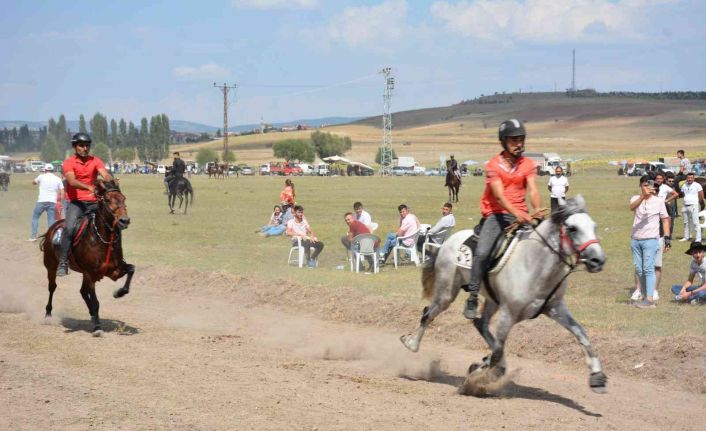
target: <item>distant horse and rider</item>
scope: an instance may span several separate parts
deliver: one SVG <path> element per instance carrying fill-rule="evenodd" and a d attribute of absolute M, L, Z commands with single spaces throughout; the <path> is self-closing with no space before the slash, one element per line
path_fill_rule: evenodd
<path fill-rule="evenodd" d="M 184 214 L 187 214 L 187 209 L 190 204 L 193 206 L 194 196 L 193 188 L 189 180 L 184 177 L 174 177 L 169 180 L 168 185 L 168 203 L 170 210 L 171 215 L 176 211 L 174 207 L 177 197 L 179 200 L 179 204 L 178 208 L 181 209 L 184 200 L 186 201 L 184 207 Z"/>
<path fill-rule="evenodd" d="M 4 191 L 8 191 L 10 180 L 10 174 L 6 172 L 0 172 L 0 190 Z"/>
<path fill-rule="evenodd" d="M 450 202 L 458 202 L 458 196 L 461 185 L 461 178 L 457 163 L 457 162 L 452 154 L 449 160 L 446 161 L 446 168 L 447 172 L 446 177 L 446 182 L 445 184 L 448 189 Z"/>
<path fill-rule="evenodd" d="M 582 198 L 578 197 L 562 202 L 551 218 L 518 234 L 514 239 L 502 246 L 496 243 L 496 249 L 505 249 L 505 253 L 496 258 L 494 267 L 489 270 L 483 283 L 482 293 L 486 299 L 481 318 L 474 320 L 474 325 L 492 351 L 480 364 L 472 364 L 461 391 L 466 394 L 483 395 L 504 377 L 506 371 L 505 344 L 511 328 L 521 321 L 535 318 L 543 314 L 554 320 L 573 334 L 582 346 L 590 372 L 589 385 L 594 392 L 605 393 L 607 378 L 583 328 L 572 317 L 564 298 L 568 286 L 567 277 L 583 265 L 590 274 L 602 271 L 606 258 L 596 234 L 596 224 L 588 214 Z M 475 236 L 473 230 L 462 230 L 451 236 L 422 268 L 423 297 L 431 298 L 431 304 L 424 308 L 419 326 L 415 333 L 402 336 L 400 341 L 412 352 L 418 351 L 425 330 L 440 313 L 445 311 L 469 282 Z M 495 335 L 489 328 L 491 318 L 497 313 Z"/>
<path fill-rule="evenodd" d="M 124 285 L 113 293 L 114 298 L 119 298 L 129 293 L 131 281 L 135 270 L 134 265 L 127 263 L 123 260 L 122 239 L 122 231 L 127 228 L 130 222 L 125 203 L 125 198 L 116 181 L 95 180 L 95 186 L 97 201 L 87 215 L 78 220 L 70 250 L 69 265 L 72 270 L 84 274 L 80 292 L 88 308 L 93 324 L 93 334 L 100 337 L 102 330 L 99 315 L 99 303 L 94 285 L 103 278 L 107 277 L 115 281 L 127 275 Z M 61 236 L 67 231 L 62 219 L 53 224 L 41 238 L 40 248 L 43 252 L 43 262 L 47 271 L 49 298 L 45 309 L 47 318 L 51 317 L 53 295 L 57 286 L 56 280 L 59 260 Z"/>

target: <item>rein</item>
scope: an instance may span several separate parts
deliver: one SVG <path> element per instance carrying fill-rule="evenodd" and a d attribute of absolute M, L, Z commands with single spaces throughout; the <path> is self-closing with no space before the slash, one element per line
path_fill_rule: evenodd
<path fill-rule="evenodd" d="M 94 214 L 93 221 L 93 225 L 94 231 L 98 239 L 104 244 L 108 246 L 105 259 L 101 267 L 101 273 L 104 277 L 109 264 L 111 256 L 113 252 L 115 239 L 119 236 L 119 229 L 117 229 L 118 219 L 114 214 L 112 210 L 111 213 L 113 216 L 113 223 L 108 223 L 103 215 L 99 213 L 93 213 L 98 214 L 105 228 L 110 232 L 110 236 L 107 242 L 100 233 L 98 229 Z M 107 189 L 105 193 L 112 191 L 120 191 L 117 189 Z M 101 199 L 104 205 L 106 201 L 104 195 Z M 122 205 L 117 208 L 123 207 Z"/>

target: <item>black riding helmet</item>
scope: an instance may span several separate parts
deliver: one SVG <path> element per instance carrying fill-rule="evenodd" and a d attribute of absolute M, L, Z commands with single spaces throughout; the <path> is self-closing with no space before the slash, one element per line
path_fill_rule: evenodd
<path fill-rule="evenodd" d="M 525 136 L 526 132 L 524 126 L 520 120 L 514 119 L 508 119 L 501 123 L 499 127 L 499 140 L 502 141 L 508 137 Z"/>
<path fill-rule="evenodd" d="M 79 143 L 84 143 L 91 144 L 92 142 L 90 135 L 86 133 L 81 132 L 73 135 L 72 140 L 71 139 L 72 146 L 75 146 Z"/>

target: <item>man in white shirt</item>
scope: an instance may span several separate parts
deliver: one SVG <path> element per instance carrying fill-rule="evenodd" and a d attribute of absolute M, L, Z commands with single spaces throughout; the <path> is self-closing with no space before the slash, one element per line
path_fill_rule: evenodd
<path fill-rule="evenodd" d="M 51 226 L 55 221 L 55 211 L 58 198 L 59 199 L 64 188 L 62 180 L 53 174 L 54 168 L 52 164 L 46 164 L 42 169 L 42 173 L 33 180 L 33 184 L 39 186 L 39 194 L 33 213 L 31 228 L 31 237 L 26 241 L 36 241 L 39 219 L 42 213 L 46 211 L 47 215 L 47 227 Z"/>
<path fill-rule="evenodd" d="M 559 202 L 559 198 L 565 199 L 569 188 L 569 183 L 567 178 L 563 174 L 563 168 L 559 166 L 555 170 L 555 176 L 550 177 L 548 184 L 548 189 L 551 193 L 551 211 L 554 212 L 558 206 Z"/>
<path fill-rule="evenodd" d="M 688 158 L 686 158 L 684 150 L 681 149 L 677 151 L 677 157 L 679 160 L 679 171 L 676 176 L 676 181 L 680 181 L 684 180 L 689 172 L 691 172 L 691 164 Z"/>
<path fill-rule="evenodd" d="M 294 217 L 287 222 L 286 227 L 286 234 L 292 238 L 292 246 L 299 244 L 297 238 L 301 238 L 301 245 L 304 249 L 305 256 L 308 262 L 308 267 L 312 268 L 316 267 L 316 261 L 324 246 L 322 242 L 318 240 L 312 231 L 307 220 L 304 217 L 304 208 L 300 205 L 294 205 L 293 210 Z M 310 255 L 310 248 L 314 248 L 314 254 Z"/>
<path fill-rule="evenodd" d="M 703 188 L 700 184 L 694 181 L 696 175 L 692 172 L 689 172 L 686 177 L 686 182 L 682 185 L 681 190 L 684 196 L 683 199 L 682 216 L 684 221 L 684 237 L 679 241 L 689 241 L 691 237 L 689 224 L 693 224 L 695 232 L 695 241 L 701 242 L 702 236 L 701 228 L 699 228 L 699 218 L 698 216 L 700 205 L 704 198 Z"/>
<path fill-rule="evenodd" d="M 355 214 L 355 219 L 360 222 L 363 223 L 366 227 L 370 228 L 372 221 L 371 216 L 368 212 L 364 210 L 362 202 L 355 202 L 353 207 Z"/>
<path fill-rule="evenodd" d="M 452 213 L 453 207 L 450 202 L 446 202 L 442 207 L 442 216 L 439 220 L 433 227 L 429 227 L 424 234 L 419 236 L 417 242 L 417 250 L 421 252 L 426 237 L 430 236 L 430 241 L 439 244 L 443 239 L 438 237 L 437 234 L 441 231 L 447 229 L 452 229 L 455 225 L 455 217 Z"/>
<path fill-rule="evenodd" d="M 380 263 L 384 264 L 392 251 L 397 242 L 398 238 L 406 238 L 401 242 L 407 247 L 412 247 L 415 243 L 415 239 L 410 237 L 421 228 L 417 217 L 413 214 L 411 214 L 407 205 L 402 204 L 397 207 L 400 215 L 400 221 L 399 228 L 396 232 L 392 232 L 387 235 L 386 241 L 380 252 Z"/>

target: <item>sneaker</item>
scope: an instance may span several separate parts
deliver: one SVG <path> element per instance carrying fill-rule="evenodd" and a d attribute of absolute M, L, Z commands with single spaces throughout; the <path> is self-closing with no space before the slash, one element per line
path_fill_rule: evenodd
<path fill-rule="evenodd" d="M 34 237 L 31 237 L 26 240 L 28 242 L 34 242 L 38 239 Z"/>
<path fill-rule="evenodd" d="M 653 296 L 653 301 L 658 301 L 659 299 L 659 295 L 657 290 L 655 290 Z"/>
<path fill-rule="evenodd" d="M 634 304 L 637 308 L 646 309 L 651 309 L 656 308 L 656 307 L 653 301 L 649 301 L 645 299 L 644 300 L 637 302 Z"/>
<path fill-rule="evenodd" d="M 468 298 L 466 304 L 465 308 L 463 312 L 464 317 L 470 320 L 477 319 L 479 317 L 477 313 L 478 302 L 478 298 Z"/>
<path fill-rule="evenodd" d="M 642 297 L 640 289 L 636 289 L 633 293 L 631 297 L 631 300 L 634 301 L 639 301 L 643 298 Z"/>
<path fill-rule="evenodd" d="M 689 302 L 690 305 L 700 305 L 700 302 L 698 298 L 694 298 L 695 299 L 691 299 Z"/>
<path fill-rule="evenodd" d="M 678 295 L 675 295 L 673 300 L 677 302 L 681 302 L 682 300 L 683 299 L 681 295 L 677 294 Z"/>
<path fill-rule="evenodd" d="M 690 241 L 690 238 L 683 238 L 679 240 L 679 242 L 683 242 Z"/>
<path fill-rule="evenodd" d="M 311 268 L 315 268 L 316 266 L 316 261 L 313 259 L 309 259 L 308 263 L 308 267 Z"/>

